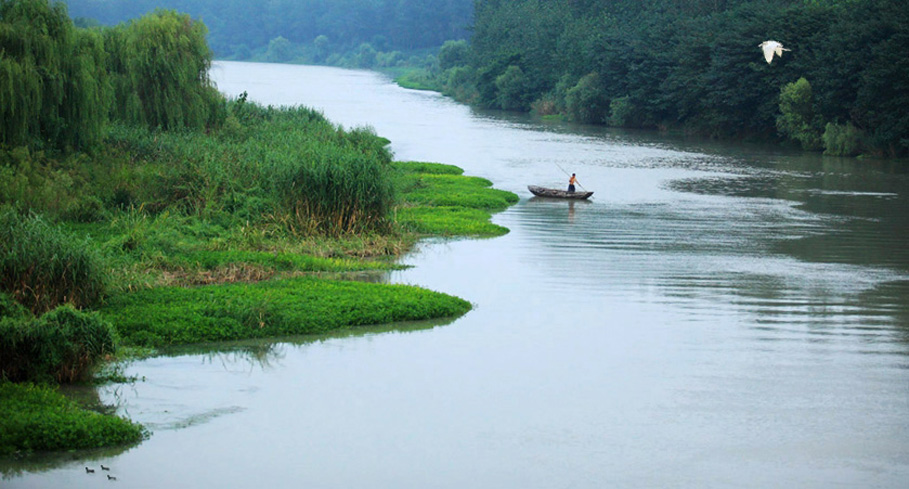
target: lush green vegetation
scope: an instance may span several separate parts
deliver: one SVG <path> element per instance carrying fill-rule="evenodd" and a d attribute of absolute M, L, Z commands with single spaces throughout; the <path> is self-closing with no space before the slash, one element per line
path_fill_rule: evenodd
<path fill-rule="evenodd" d="M 98 254 L 87 242 L 76 240 L 35 215 L 21 215 L 9 209 L 5 210 L 0 209 L 0 292 L 7 292 L 18 302 L 37 314 L 48 311 L 64 303 L 69 303 L 81 307 L 88 307 L 97 304 L 105 290 L 105 277 Z"/>
<path fill-rule="evenodd" d="M 142 427 L 122 418 L 101 414 L 83 409 L 52 387 L 43 385 L 21 384 L 0 381 L 0 456 L 37 451 L 47 451 L 69 449 L 85 449 L 138 442 L 147 434 Z"/>
<path fill-rule="evenodd" d="M 55 148 L 81 147 L 94 143 L 101 137 L 110 95 L 104 76 L 106 54 L 101 37 L 97 32 L 74 28 L 67 16 L 65 6 L 59 3 L 52 6 L 46 2 L 0 0 L 0 114 L 0 143 L 18 146 L 38 143 Z"/>
<path fill-rule="evenodd" d="M 264 107 L 247 101 L 245 94 L 231 101 L 218 94 L 206 75 L 212 57 L 205 40 L 206 27 L 183 14 L 161 10 L 115 27 L 87 30 L 73 27 L 62 4 L 39 0 L 0 0 L 0 104 L 9 116 L 21 117 L 20 107 L 38 107 L 36 112 L 19 119 L 4 119 L 0 143 L 0 381 L 74 382 L 84 380 L 119 346 L 152 346 L 326 332 L 346 327 L 456 316 L 470 309 L 469 302 L 419 288 L 354 282 L 318 274 L 396 268 L 392 260 L 425 234 L 499 235 L 507 230 L 489 224 L 489 215 L 518 200 L 515 195 L 491 189 L 487 180 L 462 176 L 460 168 L 426 163 L 393 163 L 387 141 L 368 128 L 342 129 L 316 111 L 301 107 Z M 100 418 L 63 402 L 51 388 L 5 383 L 3 387 L 2 453 L 111 445 L 137 440 L 139 429 L 117 418 Z"/>
<path fill-rule="evenodd" d="M 909 104 L 909 66 L 904 55 L 909 49 L 909 11 L 901 0 L 758 0 L 690 1 L 584 0 L 565 2 L 538 0 L 480 0 L 475 3 L 473 34 L 469 46 L 452 42 L 442 47 L 438 79 L 445 93 L 482 106 L 514 110 L 535 110 L 542 115 L 557 114 L 579 122 L 643 128 L 678 129 L 719 137 L 771 139 L 791 139 L 808 149 L 823 149 L 830 154 L 863 153 L 886 156 L 903 156 L 909 153 L 909 121 L 905 109 Z M 779 40 L 791 50 L 767 65 L 757 44 L 769 39 Z"/>
<path fill-rule="evenodd" d="M 397 221 L 415 232 L 434 235 L 496 236 L 507 233 L 507 229 L 489 222 L 491 213 L 500 211 L 517 202 L 518 198 L 514 193 L 489 188 L 492 182 L 482 178 L 461 176 L 462 170 L 457 167 L 416 162 L 396 162 L 395 167 L 402 173 L 397 183 L 401 189 L 403 205 L 397 209 Z"/>
<path fill-rule="evenodd" d="M 300 277 L 247 284 L 216 285 L 196 288 L 164 287 L 115 296 L 102 309 L 102 314 L 116 325 L 125 342 L 138 345 L 155 346 L 303 334 L 315 334 L 352 326 L 379 324 L 428 318 L 457 316 L 468 311 L 471 304 L 457 298 L 413 287 Z"/>
<path fill-rule="evenodd" d="M 102 319 L 96 312 L 82 312 L 69 305 L 63 305 L 37 318 L 26 316 L 0 317 L 0 379 L 12 381 L 39 381 L 71 382 L 87 379 L 96 364 L 107 356 L 116 353 L 116 334 L 110 324 Z"/>
<path fill-rule="evenodd" d="M 490 108 L 536 112 L 545 117 L 559 117 L 583 123 L 683 131 L 715 137 L 789 141 L 808 150 L 821 150 L 832 155 L 904 156 L 909 153 L 909 122 L 903 109 L 909 102 L 909 68 L 902 53 L 909 49 L 908 14 L 900 0 L 757 0 L 689 1 L 581 0 L 561 3 L 538 0 L 443 0 L 365 1 L 288 0 L 255 5 L 203 0 L 138 1 L 116 0 L 69 0 L 74 14 L 86 26 L 90 17 L 107 24 L 135 18 L 157 6 L 178 8 L 206 21 L 212 30 L 208 37 L 220 58 L 322 64 L 379 69 L 391 73 L 403 87 L 441 91 L 462 101 Z M 781 40 L 790 50 L 769 65 L 764 62 L 757 44 L 768 39 Z M 465 40 L 469 23 L 470 42 Z"/>

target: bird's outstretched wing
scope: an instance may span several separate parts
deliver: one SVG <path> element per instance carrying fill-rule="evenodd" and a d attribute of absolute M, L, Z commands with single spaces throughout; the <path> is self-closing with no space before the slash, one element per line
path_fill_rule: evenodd
<path fill-rule="evenodd" d="M 790 51 L 790 49 L 784 48 L 782 44 L 776 41 L 770 40 L 763 42 L 758 46 L 762 48 L 765 59 L 769 65 L 771 63 L 774 55 L 781 56 L 783 51 Z"/>

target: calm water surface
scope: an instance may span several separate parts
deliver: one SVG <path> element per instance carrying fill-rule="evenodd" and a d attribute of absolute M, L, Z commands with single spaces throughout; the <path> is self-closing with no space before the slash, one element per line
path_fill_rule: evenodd
<path fill-rule="evenodd" d="M 4 466 L 3 487 L 96 487 L 103 475 L 85 475 L 83 465 L 111 465 L 121 487 L 508 488 L 707 488 L 712 487 L 909 488 L 909 246 L 909 174 L 894 163 L 807 156 L 770 147 L 727 144 L 537 121 L 528 116 L 477 112 L 432 93 L 403 90 L 374 73 L 329 68 L 222 62 L 211 71 L 221 91 L 271 105 L 312 105 L 346 128 L 368 125 L 390 140 L 397 159 L 451 163 L 521 195 L 521 202 L 493 219 L 512 230 L 505 238 L 430 242 L 402 261 L 415 267 L 391 274 L 389 281 L 414 284 L 464 297 L 476 304 L 473 311 L 455 321 L 272 344 L 241 344 L 216 350 L 179 352 L 129 365 L 127 373 L 145 377 L 143 382 L 102 388 L 97 396 L 155 432 L 148 441 L 130 449 L 55 457 Z M 577 173 L 583 186 L 596 193 L 590 203 L 532 199 L 525 185 L 563 186 L 567 179 L 560 168 Z"/>

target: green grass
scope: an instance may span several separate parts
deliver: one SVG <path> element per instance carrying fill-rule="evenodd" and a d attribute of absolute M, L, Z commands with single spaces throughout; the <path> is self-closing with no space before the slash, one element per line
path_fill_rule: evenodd
<path fill-rule="evenodd" d="M 318 334 L 345 327 L 456 316 L 467 312 L 472 306 L 462 299 L 415 287 L 320 279 L 311 276 L 246 284 L 217 285 L 193 288 L 177 287 L 160 287 L 111 297 L 101 310 L 103 316 L 116 325 L 122 339 L 127 344 L 158 347 L 170 345 L 306 334 Z"/>
<path fill-rule="evenodd" d="M 489 180 L 465 176 L 457 166 L 422 162 L 391 162 L 386 141 L 366 129 L 343 131 L 310 109 L 283 110 L 236 103 L 224 128 L 209 134 L 195 132 L 167 133 L 115 125 L 97 155 L 73 155 L 62 161 L 38 153 L 0 153 L 0 204 L 45 213 L 43 218 L 29 217 L 25 226 L 5 226 L 0 233 L 20 233 L 0 244 L 10 277 L 8 293 L 0 293 L 0 359 L 15 363 L 0 376 L 74 382 L 115 351 L 247 339 L 321 334 L 399 322 L 458 317 L 471 309 L 470 303 L 459 298 L 410 286 L 343 281 L 317 277 L 319 273 L 398 269 L 392 261 L 425 236 L 499 236 L 509 230 L 490 223 L 490 216 L 519 200 L 516 195 L 491 188 Z M 142 428 L 121 419 L 82 410 L 51 388 L 0 383 L 0 455 L 29 451 L 91 448 L 139 441 Z M 19 305 L 24 290 L 38 290 L 24 271 L 59 262 L 79 265 L 42 271 L 40 281 L 76 286 L 86 298 L 78 304 L 98 308 L 96 312 L 78 312 L 67 306 L 37 318 Z M 72 261 L 65 244 L 92 260 Z M 40 304 L 36 298 L 28 308 L 42 312 L 57 303 Z M 23 213 L 6 210 L 6 221 L 22 220 Z M 78 335 L 68 334 L 63 321 L 78 326 Z M 68 278 L 74 269 L 93 280 Z"/>
<path fill-rule="evenodd" d="M 437 206 L 435 207 L 405 207 L 398 211 L 397 220 L 400 224 L 415 232 L 425 235 L 448 237 L 457 236 L 494 237 L 507 234 L 509 229 L 489 222 L 491 216 L 489 212 L 478 209 L 450 206 Z"/>
<path fill-rule="evenodd" d="M 37 451 L 48 451 L 68 449 L 86 449 L 106 447 L 138 442 L 147 434 L 142 427 L 124 419 L 85 410 L 50 386 L 0 382 L 0 456 Z"/>
<path fill-rule="evenodd" d="M 462 175 L 464 170 L 454 165 L 443 164 L 439 163 L 410 161 L 404 162 L 393 162 L 391 165 L 402 173 L 421 174 L 439 174 Z"/>
<path fill-rule="evenodd" d="M 442 87 L 438 80 L 434 77 L 426 70 L 422 68 L 409 68 L 401 70 L 383 70 L 393 76 L 396 84 L 403 88 L 418 90 L 432 91 L 441 92 Z"/>
<path fill-rule="evenodd" d="M 422 235 L 441 236 L 463 236 L 492 237 L 506 234 L 509 229 L 490 223 L 491 213 L 501 211 L 518 201 L 518 196 L 513 193 L 491 188 L 491 182 L 483 178 L 460 175 L 464 171 L 455 166 L 420 162 L 399 162 L 394 164 L 399 173 L 396 183 L 401 201 L 396 214 L 396 221 L 407 229 Z"/>

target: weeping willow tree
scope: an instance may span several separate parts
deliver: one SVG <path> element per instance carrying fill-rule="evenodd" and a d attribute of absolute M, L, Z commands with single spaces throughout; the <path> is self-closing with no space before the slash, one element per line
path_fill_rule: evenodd
<path fill-rule="evenodd" d="M 106 56 L 99 32 L 74 28 L 64 3 L 45 0 L 0 0 L 0 144 L 12 146 L 47 146 L 60 149 L 79 149 L 100 140 L 106 120 L 111 94 L 105 71 Z"/>
<path fill-rule="evenodd" d="M 109 66 L 116 100 L 111 107 L 112 116 L 128 124 L 138 124 L 160 129 L 199 128 L 213 124 L 223 116 L 224 100 L 207 77 L 213 55 L 206 41 L 207 28 L 200 22 L 194 22 L 189 15 L 165 10 L 159 10 L 125 24 L 121 24 L 105 31 L 105 46 L 110 55 Z"/>

